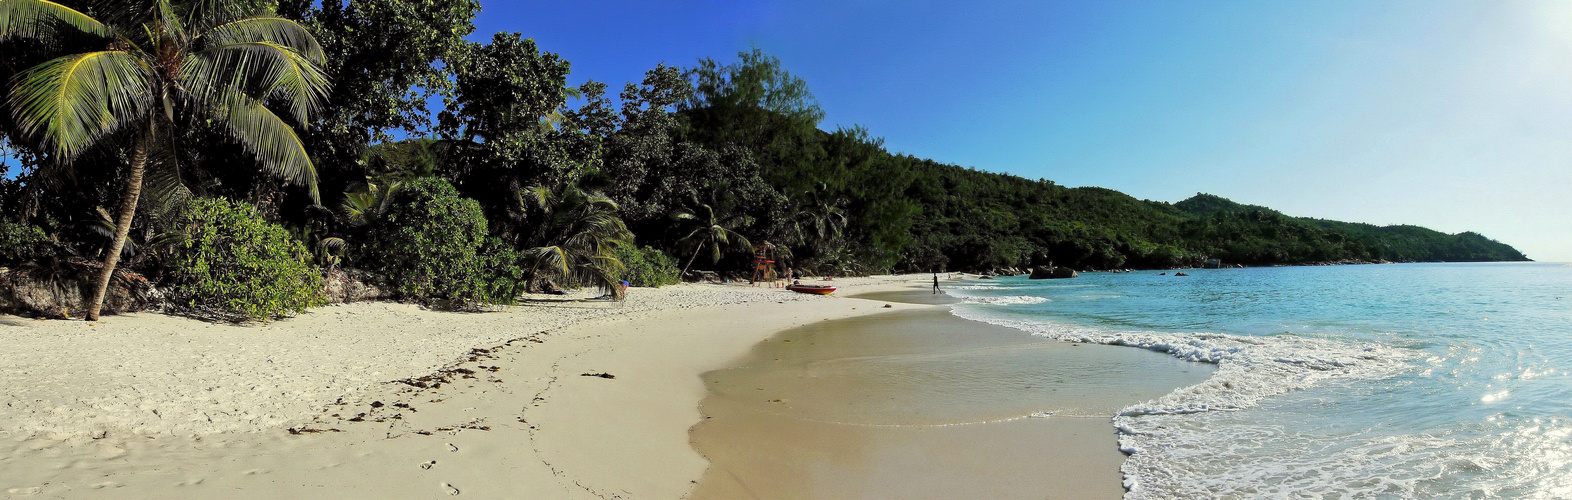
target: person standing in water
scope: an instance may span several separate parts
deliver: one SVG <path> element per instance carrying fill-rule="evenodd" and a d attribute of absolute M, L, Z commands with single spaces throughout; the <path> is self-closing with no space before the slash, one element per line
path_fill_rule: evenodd
<path fill-rule="evenodd" d="M 938 279 L 936 271 L 933 275 L 933 294 L 937 294 L 941 292 Z"/>

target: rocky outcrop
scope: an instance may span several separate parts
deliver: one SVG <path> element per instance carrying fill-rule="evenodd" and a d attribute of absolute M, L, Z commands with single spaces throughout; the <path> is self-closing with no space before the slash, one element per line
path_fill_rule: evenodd
<path fill-rule="evenodd" d="M 0 274 L 0 311 L 14 314 L 55 318 L 79 318 L 87 316 L 87 304 L 92 298 L 94 281 L 100 267 L 97 262 L 73 261 L 47 266 L 33 266 L 10 269 Z M 164 295 L 144 277 L 129 270 L 117 269 L 112 278 L 100 314 L 118 314 L 160 308 L 164 303 Z"/>
<path fill-rule="evenodd" d="M 358 270 L 335 269 L 328 272 L 323 281 L 323 296 L 329 304 L 379 300 L 388 298 L 388 294 L 380 287 L 376 285 L 369 274 Z"/>
<path fill-rule="evenodd" d="M 1040 266 L 1033 269 L 1029 277 L 1031 279 L 1062 279 L 1079 277 L 1077 272 L 1066 267 L 1055 267 Z"/>
<path fill-rule="evenodd" d="M 719 274 L 713 271 L 692 270 L 683 275 L 683 279 L 688 282 L 701 282 L 720 283 L 722 280 Z"/>
<path fill-rule="evenodd" d="M 982 273 L 982 276 L 1006 277 L 1015 276 L 1028 273 L 1021 269 L 1013 267 L 1007 267 L 1003 268 L 998 268 Z"/>

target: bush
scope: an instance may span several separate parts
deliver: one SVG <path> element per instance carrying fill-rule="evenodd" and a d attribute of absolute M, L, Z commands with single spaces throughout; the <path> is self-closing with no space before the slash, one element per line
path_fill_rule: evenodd
<path fill-rule="evenodd" d="M 517 250 L 498 238 L 490 237 L 485 242 L 479 255 L 483 260 L 482 268 L 487 297 L 491 297 L 491 302 L 512 303 L 514 298 L 526 291 L 527 281 L 521 262 L 521 256 Z"/>
<path fill-rule="evenodd" d="M 680 283 L 680 270 L 675 259 L 661 251 L 648 246 L 636 249 L 631 245 L 619 245 L 615 251 L 615 257 L 623 263 L 626 269 L 622 274 L 622 279 L 628 281 L 632 286 L 645 287 L 655 287 Z"/>
<path fill-rule="evenodd" d="M 458 308 L 477 303 L 511 303 L 522 281 L 517 253 L 501 241 L 488 238 L 488 227 L 479 203 L 474 200 L 460 197 L 452 185 L 443 179 L 423 178 L 411 182 L 397 194 L 390 209 L 378 226 L 371 230 L 368 243 L 361 253 L 360 266 L 376 272 L 388 281 L 388 288 L 401 298 L 423 302 L 448 301 Z"/>
<path fill-rule="evenodd" d="M 173 286 L 171 302 L 205 312 L 216 312 L 228 319 L 268 320 L 324 304 L 321 273 L 312 263 L 310 252 L 282 227 L 264 220 L 253 205 L 219 198 L 192 199 L 179 213 L 175 220 L 175 230 L 183 233 L 184 238 L 174 245 L 166 264 L 169 280 Z"/>
<path fill-rule="evenodd" d="M 7 221 L 0 221 L 0 266 L 13 266 L 37 259 L 45 252 L 50 242 L 43 230 L 35 226 L 18 224 Z"/>

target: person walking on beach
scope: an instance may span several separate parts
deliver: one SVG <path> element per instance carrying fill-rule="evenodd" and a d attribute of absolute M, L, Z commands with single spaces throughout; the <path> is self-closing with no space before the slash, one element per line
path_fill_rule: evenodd
<path fill-rule="evenodd" d="M 937 294 L 941 292 L 936 271 L 933 275 L 933 294 Z"/>

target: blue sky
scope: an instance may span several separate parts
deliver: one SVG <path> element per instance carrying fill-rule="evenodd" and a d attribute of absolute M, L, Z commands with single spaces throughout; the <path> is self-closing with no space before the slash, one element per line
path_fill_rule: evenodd
<path fill-rule="evenodd" d="M 788 70 L 805 79 L 827 113 L 821 129 L 863 124 L 894 152 L 1068 185 L 1108 187 L 1140 198 L 1175 202 L 1202 191 L 1303 216 L 1384 224 L 1411 223 L 1447 232 L 1472 230 L 1514 245 L 1536 260 L 1572 261 L 1572 168 L 1572 2 L 924 2 L 500 1 L 484 1 L 473 40 L 484 40 L 497 31 L 518 31 L 573 63 L 572 82 L 596 79 L 617 88 L 659 63 L 689 67 L 704 56 L 727 62 L 754 45 L 781 59 Z"/>

